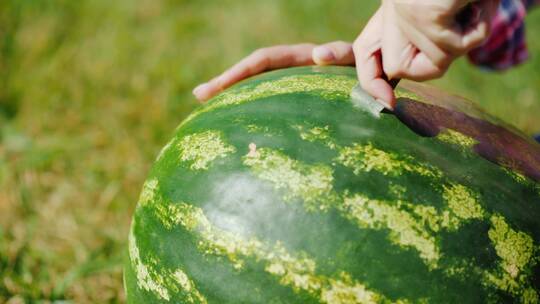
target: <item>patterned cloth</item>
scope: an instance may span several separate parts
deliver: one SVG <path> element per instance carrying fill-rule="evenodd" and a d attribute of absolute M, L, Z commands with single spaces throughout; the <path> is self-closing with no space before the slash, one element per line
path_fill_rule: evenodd
<path fill-rule="evenodd" d="M 481 46 L 471 51 L 468 56 L 472 63 L 488 70 L 503 70 L 519 64 L 526 60 L 528 56 L 525 39 L 525 30 L 524 19 L 528 9 L 532 8 L 535 4 L 540 4 L 540 0 L 502 0 L 499 7 L 498 12 L 493 21 L 491 29 L 491 34 L 487 41 Z"/>

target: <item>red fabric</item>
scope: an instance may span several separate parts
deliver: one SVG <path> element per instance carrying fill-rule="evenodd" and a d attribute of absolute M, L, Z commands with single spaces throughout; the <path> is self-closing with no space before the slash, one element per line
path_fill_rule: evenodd
<path fill-rule="evenodd" d="M 502 0 L 497 13 L 492 23 L 490 36 L 482 46 L 471 51 L 468 55 L 471 62 L 486 69 L 495 70 L 503 70 L 519 64 L 527 59 L 528 55 L 525 38 L 525 30 L 524 19 L 528 9 L 532 8 L 535 4 L 540 4 L 540 0 Z"/>

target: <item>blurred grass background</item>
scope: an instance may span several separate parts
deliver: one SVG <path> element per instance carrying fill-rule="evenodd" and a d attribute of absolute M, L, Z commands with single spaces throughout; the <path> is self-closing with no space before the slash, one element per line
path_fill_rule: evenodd
<path fill-rule="evenodd" d="M 352 40 L 376 8 L 378 1 L 314 0 L 245 1 L 223 0 L 192 1 L 64 0 L 53 1 L 3 0 L 0 4 L 0 302 L 17 303 L 34 302 L 115 303 L 124 301 L 121 274 L 130 217 L 143 181 L 158 151 L 172 134 L 174 128 L 196 105 L 190 91 L 196 84 L 209 78 L 257 48 L 275 44 L 311 41 Z M 438 86 L 476 101 L 490 112 L 530 134 L 540 130 L 540 39 L 540 12 L 533 12 L 527 20 L 531 59 L 528 63 L 505 74 L 488 74 L 471 67 L 463 60 L 459 61 L 444 79 L 435 82 Z"/>

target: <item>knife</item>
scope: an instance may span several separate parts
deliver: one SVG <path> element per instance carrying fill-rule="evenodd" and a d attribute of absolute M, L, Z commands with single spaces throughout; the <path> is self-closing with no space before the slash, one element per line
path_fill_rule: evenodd
<path fill-rule="evenodd" d="M 350 95 L 353 105 L 362 110 L 371 114 L 376 118 L 380 118 L 380 113 L 386 108 L 382 104 L 378 102 L 370 95 L 361 88 L 360 84 L 357 84 L 351 91 Z M 385 79 L 391 86 L 394 90 L 398 84 L 400 80 L 399 78 L 388 80 L 387 76 L 383 74 L 382 78 Z"/>

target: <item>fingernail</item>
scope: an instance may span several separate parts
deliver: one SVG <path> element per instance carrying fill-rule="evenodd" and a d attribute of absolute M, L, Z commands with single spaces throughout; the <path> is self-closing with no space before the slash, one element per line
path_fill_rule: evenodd
<path fill-rule="evenodd" d="M 202 94 L 207 87 L 208 87 L 208 83 L 203 83 L 194 88 L 192 92 L 197 98 L 203 97 Z"/>
<path fill-rule="evenodd" d="M 319 64 L 329 63 L 334 61 L 335 57 L 332 51 L 328 48 L 323 46 L 318 46 L 320 47 L 315 47 L 313 50 L 313 58 L 316 63 Z"/>
<path fill-rule="evenodd" d="M 393 107 L 390 105 L 391 104 L 381 99 L 376 99 L 377 102 L 381 104 L 386 108 L 390 110 L 393 110 Z"/>

